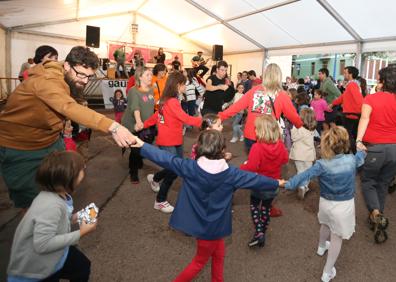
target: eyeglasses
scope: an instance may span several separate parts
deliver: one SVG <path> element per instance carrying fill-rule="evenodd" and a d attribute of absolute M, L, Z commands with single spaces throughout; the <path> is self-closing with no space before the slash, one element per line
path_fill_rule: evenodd
<path fill-rule="evenodd" d="M 96 77 L 96 74 L 88 75 L 84 74 L 86 73 L 78 72 L 72 65 L 71 67 L 74 71 L 75 72 L 77 77 L 83 79 L 88 78 L 88 80 Z"/>

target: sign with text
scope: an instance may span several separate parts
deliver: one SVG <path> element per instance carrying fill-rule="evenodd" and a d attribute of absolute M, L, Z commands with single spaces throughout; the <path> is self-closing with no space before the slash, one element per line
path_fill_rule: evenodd
<path fill-rule="evenodd" d="M 112 103 L 110 98 L 114 97 L 114 92 L 119 89 L 122 91 L 124 97 L 126 98 L 126 92 L 127 80 L 102 80 L 101 85 L 101 89 L 103 97 L 105 108 L 106 109 L 112 109 L 113 107 L 113 103 Z"/>

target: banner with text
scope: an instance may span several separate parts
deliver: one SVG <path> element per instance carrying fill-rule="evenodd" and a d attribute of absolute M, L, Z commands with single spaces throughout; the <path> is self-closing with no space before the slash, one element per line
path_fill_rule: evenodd
<path fill-rule="evenodd" d="M 119 89 L 122 91 L 124 97 L 126 98 L 126 92 L 127 80 L 102 80 L 101 85 L 101 89 L 103 97 L 105 108 L 106 109 L 112 109 L 113 107 L 113 103 L 112 103 L 110 98 L 114 98 L 114 92 Z"/>

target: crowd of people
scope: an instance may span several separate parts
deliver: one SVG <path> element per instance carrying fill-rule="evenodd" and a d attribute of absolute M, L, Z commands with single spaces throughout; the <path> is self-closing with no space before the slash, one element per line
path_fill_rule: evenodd
<path fill-rule="evenodd" d="M 266 233 L 271 217 L 282 215 L 282 211 L 274 206 L 279 189 L 296 190 L 301 200 L 309 190 L 309 181 L 316 176 L 319 180 L 320 194 L 318 218 L 320 226 L 317 254 L 321 256 L 328 252 L 321 280 L 327 282 L 336 276 L 335 264 L 344 239 L 350 239 L 355 231 L 355 213 L 356 171 L 361 166 L 362 190 L 369 214 L 368 219 L 377 243 L 386 242 L 389 221 L 385 215 L 385 200 L 389 185 L 396 173 L 396 68 L 393 64 L 379 71 L 378 93 L 365 96 L 364 86 L 355 67 L 349 66 L 344 69 L 345 88 L 341 91 L 329 77 L 329 71 L 324 68 L 319 70 L 319 82 L 315 84 L 306 79 L 282 82 L 282 72 L 278 65 L 269 63 L 260 79 L 253 70 L 239 73 L 235 85 L 228 76 L 228 63 L 219 60 L 210 75 L 203 79 L 208 70 L 200 52 L 192 61 L 198 63 L 187 69 L 173 69 L 169 74 L 164 62 L 163 50 L 159 50 L 155 67 L 151 69 L 140 64 L 136 69 L 125 99 L 119 91 L 113 94 L 116 122 L 80 104 L 78 95 L 98 68 L 98 57 L 87 48 L 78 46 L 73 48 L 62 63 L 57 61 L 52 50 L 40 53 L 42 58 L 27 70 L 27 76 L 11 95 L 0 116 L 0 162 L 3 177 L 15 206 L 23 209 L 23 217 L 15 233 L 8 270 L 8 281 L 58 281 L 63 278 L 72 281 L 89 281 L 90 261 L 75 245 L 81 238 L 95 229 L 97 222 L 80 221 L 80 213 L 73 213 L 72 194 L 84 177 L 84 161 L 71 145 L 65 153 L 66 138 L 70 136 L 71 120 L 86 127 L 111 134 L 118 146 L 130 149 L 129 164 L 130 181 L 134 185 L 141 183 L 139 173 L 145 158 L 159 165 L 163 169 L 146 177 L 151 189 L 157 193 L 154 203 L 154 209 L 171 214 L 169 226 L 197 239 L 197 253 L 190 263 L 173 281 L 191 281 L 212 257 L 212 281 L 223 281 L 223 268 L 225 253 L 224 238 L 232 233 L 232 194 L 239 188 L 250 189 L 250 215 L 253 226 L 252 239 L 247 243 L 250 248 L 265 247 Z M 243 140 L 248 159 L 238 168 L 228 163 L 233 153 L 225 150 L 227 142 L 235 143 Z M 199 127 L 200 133 L 188 159 L 183 156 L 184 133 L 191 127 Z M 182 187 L 174 206 L 167 201 L 167 195 L 177 177 L 182 177 Z M 290 160 L 294 161 L 298 174 L 286 181 L 282 179 L 281 168 Z M 223 121 L 232 117 L 233 139 L 226 141 L 222 133 Z M 71 232 L 71 225 L 78 222 L 79 229 Z"/>

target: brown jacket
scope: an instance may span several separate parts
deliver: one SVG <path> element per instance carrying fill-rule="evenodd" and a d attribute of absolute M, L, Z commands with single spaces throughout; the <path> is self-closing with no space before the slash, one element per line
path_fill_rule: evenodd
<path fill-rule="evenodd" d="M 58 62 L 49 61 L 43 65 L 39 64 L 29 70 L 29 78 L 19 85 L 10 96 L 5 106 L 4 110 L 0 112 L 0 147 L 4 147 L 22 150 L 36 150 L 45 148 L 52 144 L 58 139 L 63 128 L 63 124 L 65 117 L 90 128 L 107 132 L 113 121 L 105 116 L 79 104 L 70 96 L 70 89 L 64 80 L 64 70 L 62 64 Z"/>

